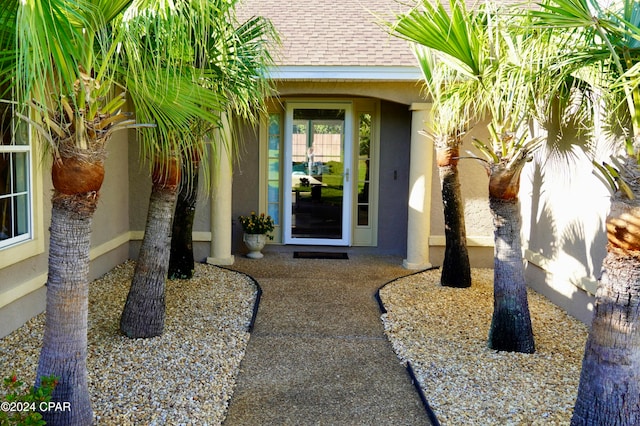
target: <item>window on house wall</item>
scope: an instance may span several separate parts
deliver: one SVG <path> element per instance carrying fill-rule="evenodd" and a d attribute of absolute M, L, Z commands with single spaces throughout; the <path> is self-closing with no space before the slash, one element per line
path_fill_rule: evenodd
<path fill-rule="evenodd" d="M 13 115 L 13 104 L 6 97 L 0 98 L 0 134 L 1 138 L 0 149 L 0 249 L 8 247 L 16 243 L 30 239 L 32 235 L 31 212 L 31 184 L 30 180 L 31 148 L 27 130 L 28 126 L 23 124 L 16 127 L 16 122 Z M 0 90 L 0 94 L 6 91 Z"/>
<path fill-rule="evenodd" d="M 370 113 L 359 113 L 358 148 L 358 166 L 357 199 L 357 226 L 368 226 L 370 223 L 370 182 L 371 160 L 371 119 L 372 117 Z"/>
<path fill-rule="evenodd" d="M 281 122 L 282 118 L 280 113 L 269 114 L 268 131 L 268 152 L 267 156 L 268 168 L 268 179 L 267 209 L 268 213 L 274 220 L 276 226 L 280 224 L 280 161 L 282 137 L 281 134 Z"/>

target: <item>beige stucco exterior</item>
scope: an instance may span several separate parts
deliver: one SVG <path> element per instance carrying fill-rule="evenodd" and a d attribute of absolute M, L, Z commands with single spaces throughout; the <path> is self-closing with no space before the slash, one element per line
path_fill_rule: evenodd
<path fill-rule="evenodd" d="M 527 261 L 527 277 L 531 286 L 585 322 L 590 322 L 597 282 L 601 274 L 602 261 L 606 254 L 606 235 L 604 229 L 604 222 L 609 209 L 610 194 L 607 187 L 595 174 L 590 160 L 576 149 L 574 157 L 549 159 L 539 156 L 525 168 L 521 185 L 523 220 L 523 239 L 526 243 L 524 256 Z"/>
<path fill-rule="evenodd" d="M 292 3 L 270 0 L 246 0 L 239 11 L 240 18 L 258 15 L 271 18 L 283 41 L 273 55 L 278 65 L 271 70 L 275 88 L 274 109 L 279 102 L 324 100 L 371 104 L 376 118 L 375 186 L 375 229 L 344 250 L 396 255 L 410 269 L 442 264 L 445 242 L 440 183 L 430 139 L 421 133 L 429 128 L 428 108 L 413 55 L 406 41 L 391 36 L 379 25 L 381 17 L 393 17 L 392 11 L 406 9 L 401 3 L 384 0 L 371 1 L 364 9 L 360 1 L 348 0 L 328 5 L 318 0 L 302 0 Z M 595 284 L 605 252 L 603 225 L 608 206 L 608 191 L 592 173 L 589 160 L 581 158 L 569 168 L 554 170 L 541 156 L 527 166 L 522 176 L 520 198 L 522 204 L 524 253 L 529 284 L 584 321 L 589 322 Z M 237 217 L 265 207 L 264 128 L 249 124 L 240 131 L 239 148 L 229 169 L 217 167 L 211 182 L 205 182 L 202 173 L 194 226 L 194 253 L 196 261 L 227 264 L 245 252 Z M 99 206 L 93 222 L 91 277 L 97 277 L 124 260 L 136 258 L 145 227 L 151 183 L 148 167 L 140 159 L 134 131 L 115 134 L 108 148 L 109 154 Z M 34 175 L 34 240 L 0 250 L 0 336 L 4 336 L 44 309 L 51 187 L 48 164 L 43 164 Z M 468 244 L 472 267 L 493 267 L 493 227 L 487 199 L 488 177 L 481 163 L 467 158 L 459 162 Z M 467 133 L 461 152 L 473 151 L 472 138 L 488 139 L 486 128 L 480 123 Z M 277 234 L 273 244 L 283 240 Z"/>
<path fill-rule="evenodd" d="M 438 169 L 429 159 L 433 154 L 430 142 L 424 134 L 429 122 L 428 106 L 421 97 L 419 84 L 415 82 L 334 82 L 314 83 L 294 81 L 279 84 L 281 99 L 360 99 L 367 92 L 367 99 L 379 103 L 380 173 L 378 214 L 380 218 L 376 245 L 347 248 L 352 250 L 397 255 L 410 268 L 441 265 L 444 249 L 444 226 Z M 552 168 L 542 157 L 526 166 L 521 183 L 524 248 L 529 284 L 584 321 L 589 322 L 595 284 L 605 252 L 603 223 L 608 207 L 608 191 L 591 171 L 589 161 L 584 157 L 571 168 L 571 176 L 562 167 Z M 143 234 L 151 182 L 147 166 L 140 161 L 134 132 L 115 134 L 109 146 L 105 180 L 93 224 L 91 277 L 95 278 L 128 258 L 135 258 Z M 234 257 L 244 253 L 237 216 L 260 208 L 260 126 L 247 126 L 244 131 L 240 148 L 231 169 L 224 171 L 224 185 L 202 182 L 194 227 L 195 260 L 230 264 Z M 0 251 L 0 335 L 5 335 L 44 309 L 47 262 L 47 227 L 49 223 L 51 186 L 47 164 L 36 175 L 36 240 L 31 245 L 33 254 L 25 258 L 12 248 Z M 480 162 L 466 158 L 459 163 L 471 260 L 473 267 L 491 267 L 493 260 L 493 226 L 487 200 L 488 177 Z M 484 125 L 478 125 L 466 135 L 462 151 L 473 152 L 471 138 L 487 139 Z M 421 179 L 422 203 L 419 216 L 412 212 L 417 178 Z M 424 161 L 412 161 L 411 155 L 421 155 Z"/>
<path fill-rule="evenodd" d="M 33 164 L 34 200 L 34 240 L 0 250 L 1 263 L 0 268 L 0 336 L 4 336 L 44 309 L 45 303 L 48 257 L 48 227 L 50 220 L 51 207 L 50 198 L 52 191 L 49 161 L 36 159 Z M 129 257 L 128 247 L 130 238 L 129 227 L 128 200 L 129 196 L 128 157 L 127 148 L 130 136 L 125 131 L 114 135 L 108 147 L 109 155 L 105 163 L 106 173 L 100 197 L 99 206 L 93 221 L 90 278 L 95 278 L 103 274 Z"/>

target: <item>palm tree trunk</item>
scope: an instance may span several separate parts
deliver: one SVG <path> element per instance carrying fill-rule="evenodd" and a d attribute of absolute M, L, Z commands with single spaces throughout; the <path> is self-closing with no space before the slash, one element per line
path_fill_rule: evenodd
<path fill-rule="evenodd" d="M 198 184 L 199 160 L 193 160 L 191 169 L 187 171 L 188 163 L 183 160 L 183 175 L 189 174 L 191 177 L 187 183 L 183 182 L 178 196 L 173 220 L 169 267 L 168 274 L 169 278 L 189 279 L 193 277 L 195 265 L 192 234 L 198 194 Z"/>
<path fill-rule="evenodd" d="M 442 198 L 444 209 L 445 238 L 446 242 L 445 252 L 440 281 L 443 286 L 462 288 L 471 287 L 471 273 L 470 264 L 466 242 L 466 232 L 464 216 L 464 202 L 462 198 L 458 171 L 457 166 L 458 149 L 438 149 L 438 166 L 441 183 Z"/>
<path fill-rule="evenodd" d="M 614 201 L 607 225 L 609 240 L 608 252 L 603 262 L 604 273 L 598 285 L 593 321 L 586 345 L 576 403 L 571 425 L 640 425 L 640 248 L 637 244 L 637 225 L 640 215 L 620 201 Z"/>
<path fill-rule="evenodd" d="M 174 164 L 163 164 L 154 170 L 153 183 L 144 235 L 130 288 L 120 320 L 120 329 L 127 336 L 133 338 L 148 338 L 162 335 L 164 328 L 166 307 L 165 302 L 165 287 L 168 270 L 170 251 L 172 218 L 176 201 L 179 176 L 179 167 Z"/>
<path fill-rule="evenodd" d="M 522 256 L 520 204 L 517 198 L 503 199 L 490 196 L 490 208 L 494 218 L 494 308 L 488 342 L 488 346 L 492 349 L 502 351 L 512 351 L 526 353 L 533 353 L 535 349 L 532 327 L 530 317 Z"/>
<path fill-rule="evenodd" d="M 170 249 L 172 215 L 176 197 L 176 190 L 168 190 L 154 186 L 150 198 L 148 215 L 143 239 L 130 288 L 120 322 L 120 329 L 127 336 L 133 338 L 147 338 L 161 335 L 164 329 L 165 315 L 165 283 L 167 278 Z"/>
<path fill-rule="evenodd" d="M 55 164 L 52 170 L 55 191 L 52 201 L 48 271 L 45 328 L 37 372 L 36 386 L 40 386 L 42 377 L 54 375 L 59 379 L 53 393 L 51 401 L 70 404 L 71 410 L 41 412 L 47 424 L 64 425 L 88 425 L 94 423 L 87 381 L 87 340 L 89 256 L 92 218 L 97 206 L 97 193 L 102 183 L 104 172 L 103 163 L 88 163 L 71 158 Z M 74 183 L 78 192 L 73 194 Z"/>

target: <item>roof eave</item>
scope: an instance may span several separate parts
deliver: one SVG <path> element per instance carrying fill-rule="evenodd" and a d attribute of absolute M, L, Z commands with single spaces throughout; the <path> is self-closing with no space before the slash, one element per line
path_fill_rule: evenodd
<path fill-rule="evenodd" d="M 277 66 L 269 68 L 269 77 L 274 80 L 302 81 L 393 81 L 397 82 L 408 81 L 414 82 L 422 79 L 422 75 L 420 69 L 414 66 Z"/>

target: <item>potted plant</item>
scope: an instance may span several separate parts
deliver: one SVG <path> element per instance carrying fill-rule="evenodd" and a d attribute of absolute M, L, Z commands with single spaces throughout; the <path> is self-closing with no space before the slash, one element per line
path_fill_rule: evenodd
<path fill-rule="evenodd" d="M 272 218 L 264 213 L 258 214 L 251 212 L 250 216 L 239 216 L 238 220 L 242 226 L 244 232 L 243 241 L 249 250 L 247 257 L 254 259 L 259 259 L 263 257 L 261 251 L 266 243 L 268 237 L 271 241 L 274 237 L 266 234 L 274 230 L 274 222 Z"/>

